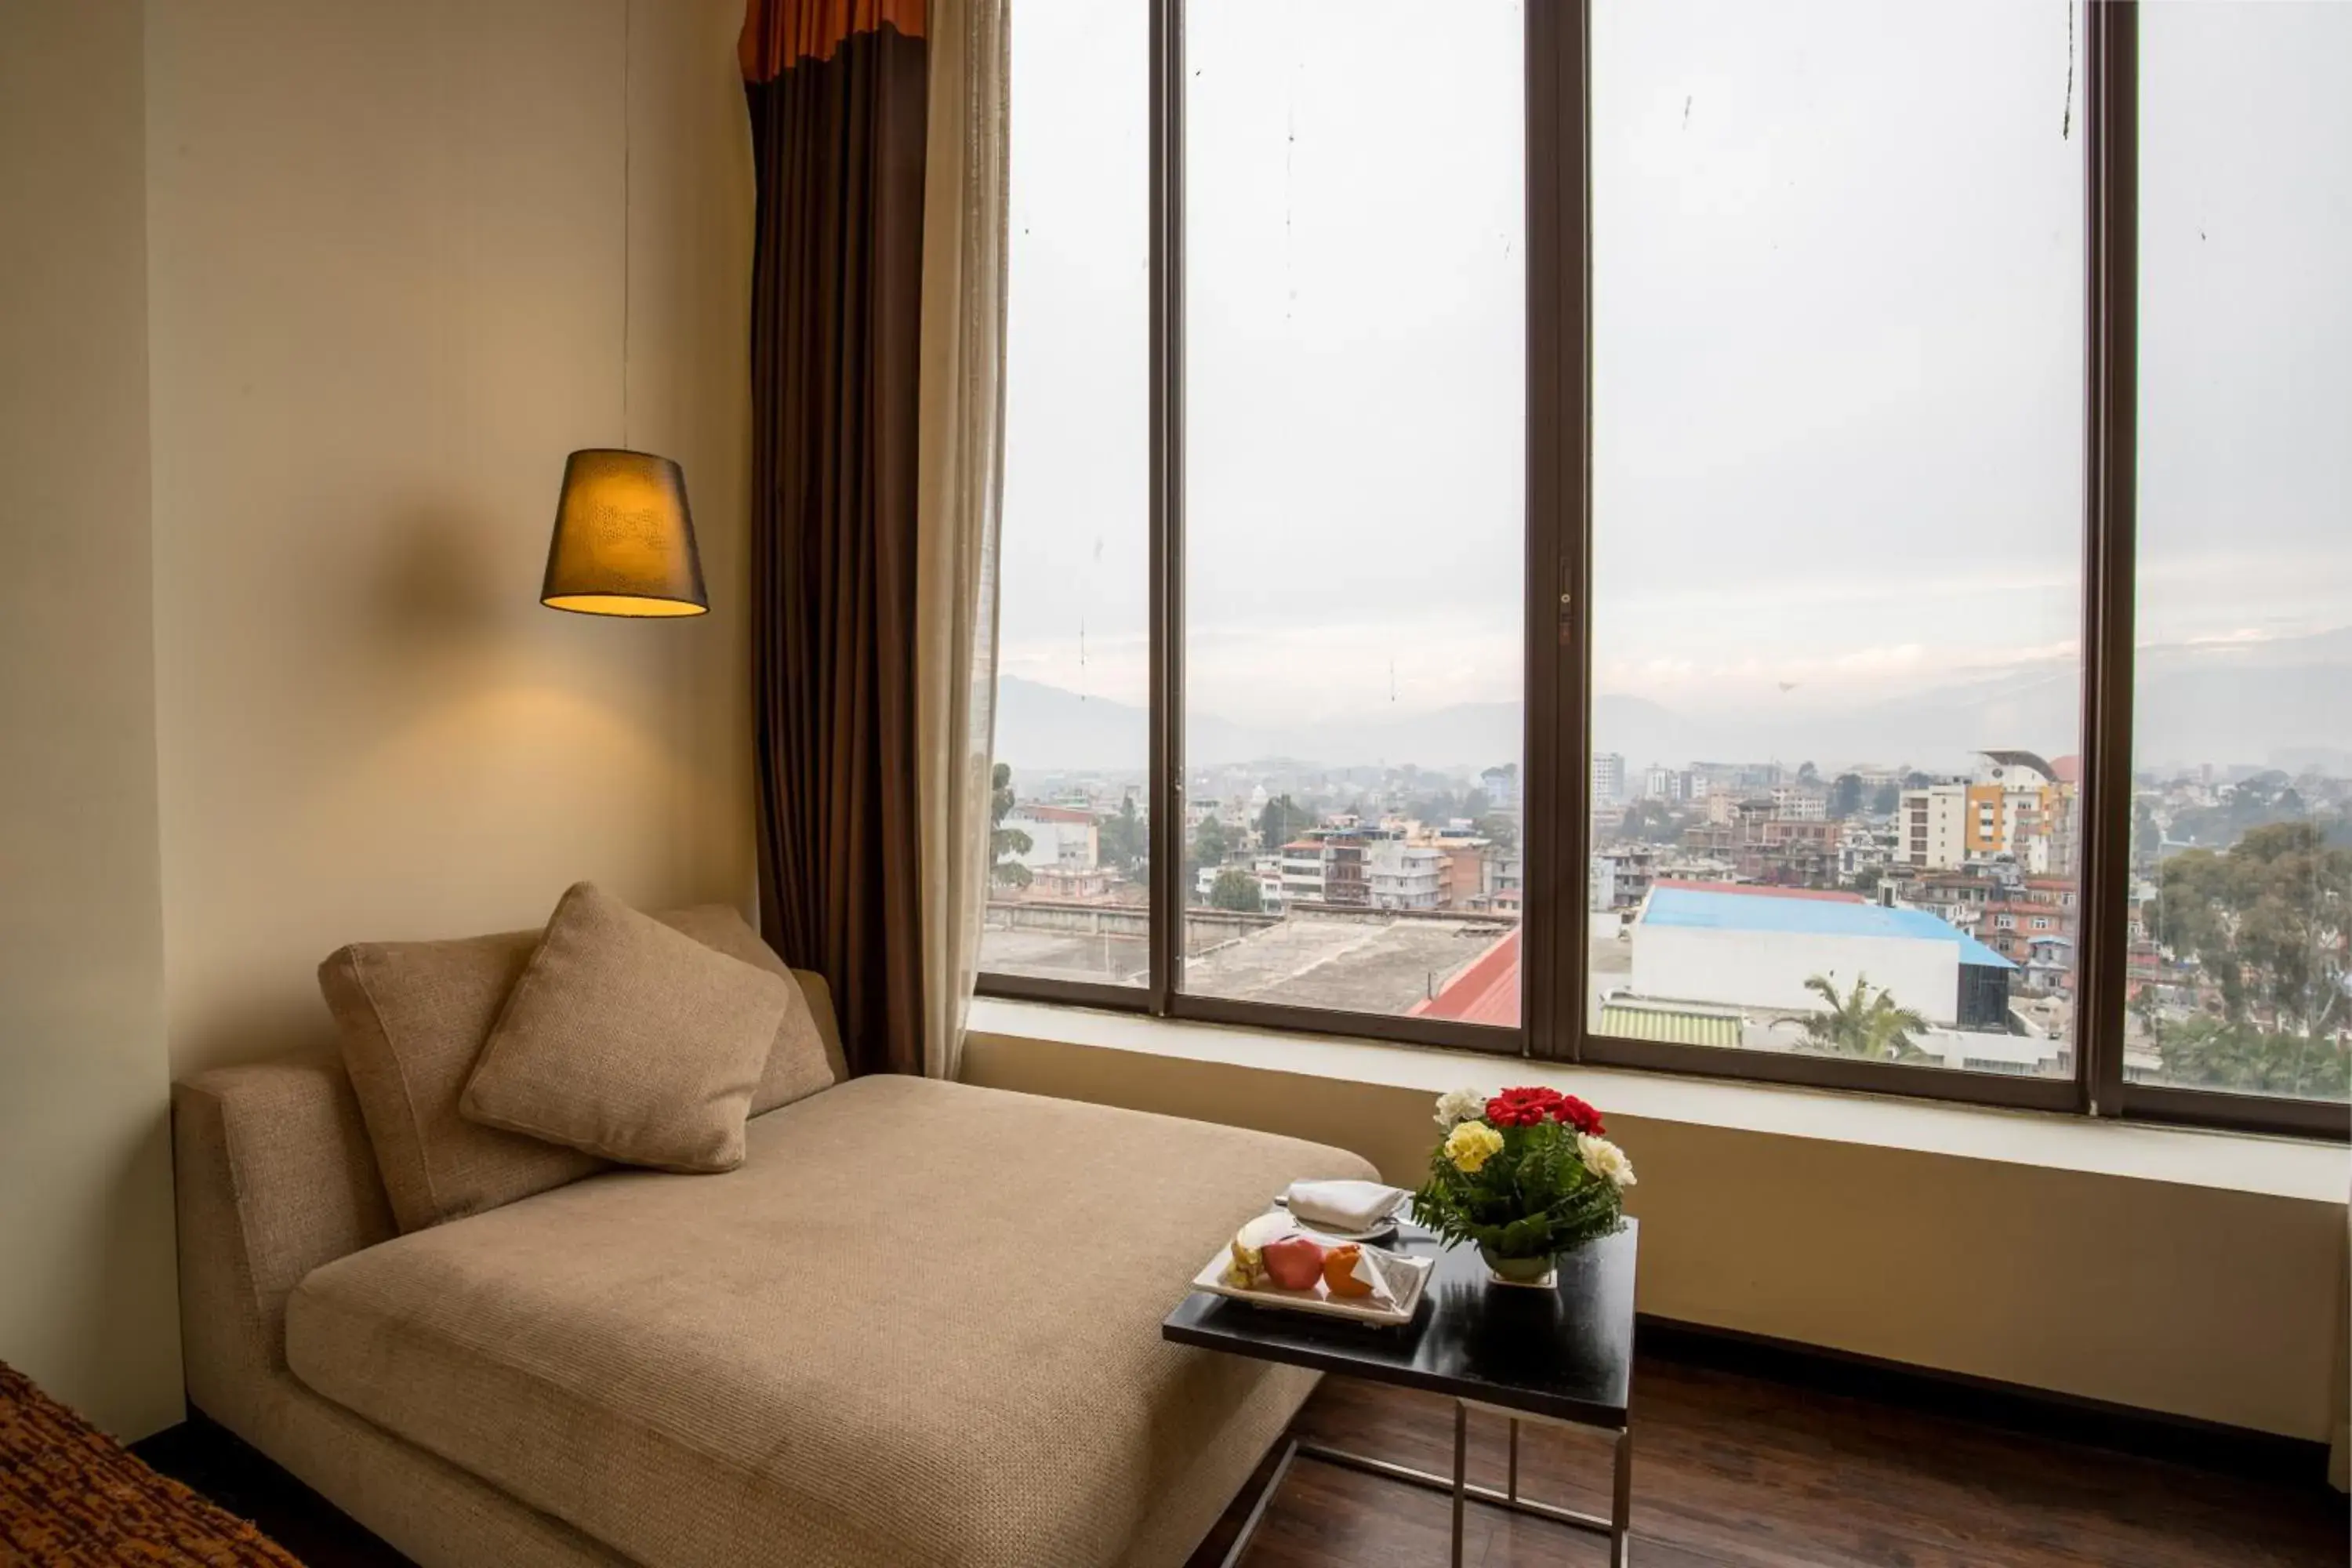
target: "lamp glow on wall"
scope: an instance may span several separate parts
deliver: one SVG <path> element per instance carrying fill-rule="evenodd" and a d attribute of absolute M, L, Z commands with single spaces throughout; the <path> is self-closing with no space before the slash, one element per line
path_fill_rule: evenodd
<path fill-rule="evenodd" d="M 576 613 L 641 617 L 692 616 L 707 613 L 709 606 L 681 467 L 667 458 L 628 449 L 631 159 L 629 68 L 633 7 L 624 0 L 623 57 L 624 183 L 621 404 L 622 447 L 577 449 L 567 459 L 541 595 L 543 605 Z"/>

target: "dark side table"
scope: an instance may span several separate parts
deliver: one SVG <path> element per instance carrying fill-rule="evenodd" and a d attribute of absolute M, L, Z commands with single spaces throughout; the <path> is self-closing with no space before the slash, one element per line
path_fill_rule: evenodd
<path fill-rule="evenodd" d="M 1628 1423 L 1638 1222 L 1628 1218 L 1625 1230 L 1561 1259 L 1553 1289 L 1493 1285 L 1475 1247 L 1444 1248 L 1426 1230 L 1407 1223 L 1392 1247 L 1437 1257 L 1421 1307 L 1411 1324 L 1383 1328 L 1249 1304 L 1197 1291 L 1187 1296 L 1162 1323 L 1165 1340 L 1443 1394 L 1455 1403 L 1453 1474 L 1447 1477 L 1288 1436 L 1273 1474 L 1223 1562 L 1229 1568 L 1240 1561 L 1292 1460 L 1303 1457 L 1452 1494 L 1452 1564 L 1462 1563 L 1465 1500 L 1474 1500 L 1607 1536 L 1612 1568 L 1628 1563 L 1632 1450 Z M 1517 1486 L 1518 1426 L 1526 1418 L 1583 1426 L 1613 1434 L 1615 1451 L 1612 1511 L 1607 1519 L 1522 1498 Z M 1465 1475 L 1467 1415 L 1474 1406 L 1510 1419 L 1508 1479 L 1504 1490 L 1468 1484 Z"/>

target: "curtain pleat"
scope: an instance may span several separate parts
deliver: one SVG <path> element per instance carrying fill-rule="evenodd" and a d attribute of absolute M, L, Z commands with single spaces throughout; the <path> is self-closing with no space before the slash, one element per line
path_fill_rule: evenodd
<path fill-rule="evenodd" d="M 923 288 L 919 522 L 918 719 L 924 895 L 924 1070 L 934 1077 L 956 1077 L 976 976 L 987 882 L 997 626 L 997 559 L 1002 476 L 1008 205 L 1009 21 L 1006 0 L 934 0 L 929 22 L 932 56 Z"/>
<path fill-rule="evenodd" d="M 923 1016 L 916 758 L 916 476 L 927 74 L 925 44 L 886 21 L 746 84 L 758 175 L 751 364 L 753 399 L 752 636 L 756 777 L 762 931 L 788 963 L 821 971 L 832 986 L 852 1072 L 922 1070 Z"/>

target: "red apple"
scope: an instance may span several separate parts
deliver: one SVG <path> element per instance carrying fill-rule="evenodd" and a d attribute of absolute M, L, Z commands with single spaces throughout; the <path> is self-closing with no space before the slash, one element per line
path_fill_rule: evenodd
<path fill-rule="evenodd" d="M 1293 1235 L 1267 1243 L 1263 1249 L 1263 1261 L 1267 1273 L 1277 1287 L 1288 1289 L 1311 1289 L 1321 1277 L 1325 1247 L 1305 1235 Z"/>

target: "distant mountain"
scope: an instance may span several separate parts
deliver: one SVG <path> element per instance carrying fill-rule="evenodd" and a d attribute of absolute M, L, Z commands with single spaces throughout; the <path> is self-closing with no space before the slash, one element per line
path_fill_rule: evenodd
<path fill-rule="evenodd" d="M 1963 772 L 1979 748 L 2027 748 L 2053 757 L 2079 752 L 2080 672 L 2039 668 L 1992 679 L 1935 688 L 1839 711 L 1800 710 L 1778 719 L 1767 711 L 1735 720 L 1695 719 L 1643 698 L 1602 694 L 1594 704 L 1593 745 L 1626 757 L 1630 782 L 1650 764 L 1777 760 L 1790 767 L 1811 759 L 1825 772 L 1864 762 Z M 2252 645 L 2158 647 L 2139 649 L 2137 754 L 2153 765 L 2282 765 L 2352 752 L 2352 627 Z M 1419 713 L 1265 730 L 1202 713 L 1192 714 L 1185 741 L 1188 763 L 1214 766 L 1281 758 L 1334 767 L 1381 763 L 1476 770 L 1520 756 L 1523 707 L 1515 701 L 1457 704 Z M 999 682 L 996 755 L 1020 771 L 1142 771 L 1147 762 L 1148 720 L 1144 709 L 1007 676 Z"/>

